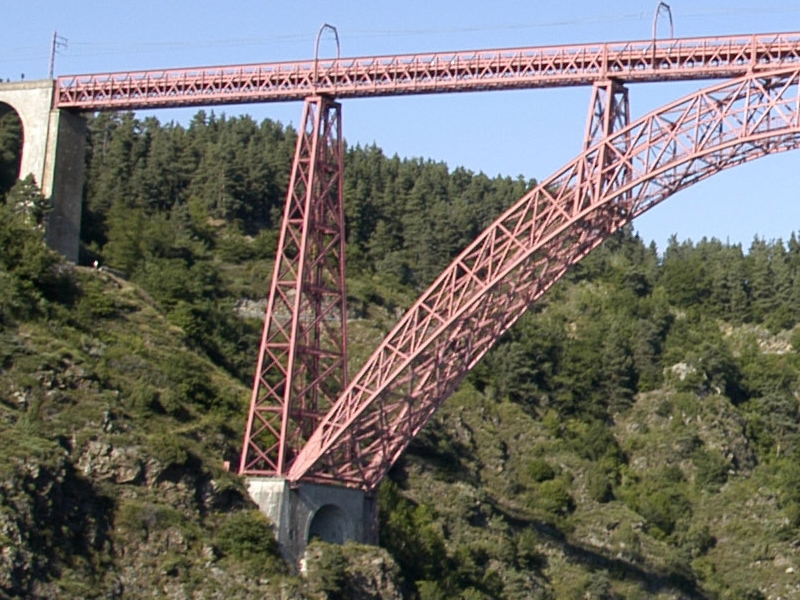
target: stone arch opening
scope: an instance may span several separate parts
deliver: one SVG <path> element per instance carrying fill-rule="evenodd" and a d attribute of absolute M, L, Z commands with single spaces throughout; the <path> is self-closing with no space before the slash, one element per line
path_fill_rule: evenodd
<path fill-rule="evenodd" d="M 21 116 L 12 106 L 0 100 L 0 199 L 5 195 L 19 178 L 22 159 L 24 138 L 24 129 Z"/>
<path fill-rule="evenodd" d="M 352 525 L 345 512 L 337 506 L 332 504 L 328 504 L 321 507 L 314 515 L 311 521 L 308 532 L 307 541 L 318 539 L 326 543 L 343 544 L 347 541 L 354 538 Z"/>

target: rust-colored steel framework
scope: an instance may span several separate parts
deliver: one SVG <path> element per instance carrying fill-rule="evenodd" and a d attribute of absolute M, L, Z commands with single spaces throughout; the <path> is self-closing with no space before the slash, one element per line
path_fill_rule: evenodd
<path fill-rule="evenodd" d="M 328 482 L 371 491 L 455 387 L 507 329 L 574 264 L 623 225 L 676 192 L 718 172 L 759 157 L 800 147 L 800 34 L 794 33 L 413 55 L 63 77 L 57 81 L 54 104 L 58 109 L 107 110 L 306 99 L 271 287 L 240 468 L 242 475 L 277 475 L 292 481 Z M 341 112 L 334 98 L 565 86 L 593 85 L 583 149 L 574 160 L 530 191 L 471 243 L 417 300 L 349 383 L 347 377 Z M 721 78 L 730 80 L 699 91 L 631 122 L 626 83 L 649 81 Z"/>
<path fill-rule="evenodd" d="M 340 105 L 324 95 L 306 99 L 302 120 L 303 126 L 298 138 L 271 285 L 239 472 L 251 475 L 286 476 L 288 467 L 347 384 L 347 310 L 345 290 L 343 184 L 343 147 Z"/>
<path fill-rule="evenodd" d="M 55 107 L 83 110 L 113 110 L 297 100 L 323 93 L 339 98 L 587 85 L 614 79 L 621 82 L 637 82 L 738 77 L 757 70 L 800 63 L 800 32 L 756 35 L 673 39 L 557 46 L 331 59 L 183 69 L 156 70 L 63 76 L 57 80 L 54 102 Z"/>
<path fill-rule="evenodd" d="M 622 114 L 623 95 L 613 82 L 597 92 L 604 119 L 590 119 L 589 132 L 599 127 L 606 132 L 561 170 L 535 187 L 470 244 L 421 296 L 380 345 L 322 421 L 288 471 L 288 478 L 333 482 L 372 490 L 412 439 L 473 366 L 538 297 L 551 287 L 570 267 L 626 223 L 674 193 L 720 171 L 768 154 L 797 148 L 800 144 L 800 66 L 753 74 L 699 91 L 615 131 L 608 117 Z"/>

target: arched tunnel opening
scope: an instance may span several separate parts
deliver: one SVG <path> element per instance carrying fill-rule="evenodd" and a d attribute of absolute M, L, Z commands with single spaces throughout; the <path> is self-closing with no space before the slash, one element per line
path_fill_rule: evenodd
<path fill-rule="evenodd" d="M 343 544 L 347 541 L 353 539 L 353 528 L 347 516 L 343 510 L 337 506 L 332 504 L 328 504 L 321 507 L 315 514 L 310 523 L 307 541 L 311 541 L 316 539 L 328 543 L 339 544 Z"/>
<path fill-rule="evenodd" d="M 23 127 L 21 118 L 14 108 L 0 101 L 0 199 L 4 198 L 19 178 L 22 155 L 23 141 Z"/>

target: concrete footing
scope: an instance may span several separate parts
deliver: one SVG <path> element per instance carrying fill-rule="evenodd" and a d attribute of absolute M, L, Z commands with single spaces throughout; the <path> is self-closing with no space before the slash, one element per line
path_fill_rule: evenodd
<path fill-rule="evenodd" d="M 377 499 L 363 491 L 329 485 L 302 483 L 293 488 L 284 478 L 251 477 L 247 479 L 247 487 L 250 495 L 261 511 L 271 519 L 275 528 L 276 537 L 284 558 L 298 570 L 308 542 L 316 538 L 329 543 L 341 544 L 348 541 L 370 544 L 378 544 L 377 513 Z"/>

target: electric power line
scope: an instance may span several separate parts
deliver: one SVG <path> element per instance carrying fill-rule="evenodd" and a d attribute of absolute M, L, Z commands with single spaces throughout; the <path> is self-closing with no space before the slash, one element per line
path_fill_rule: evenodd
<path fill-rule="evenodd" d="M 257 46 L 313 41 L 314 33 L 296 33 L 258 38 L 226 38 L 214 40 L 191 40 L 152 42 L 138 42 L 127 44 L 71 41 L 71 58 L 108 55 L 161 53 L 194 48 L 201 48 Z M 532 23 L 408 29 L 404 30 L 359 30 L 343 31 L 348 39 L 365 39 L 389 36 L 396 37 L 437 36 L 487 32 L 520 31 L 562 27 L 590 23 L 602 23 L 638 20 L 647 21 L 653 16 L 648 12 L 632 12 L 607 15 L 588 15 L 567 19 Z M 679 20 L 722 16 L 771 13 L 800 13 L 800 7 L 774 6 L 761 6 L 756 8 L 738 8 L 728 7 L 675 11 Z M 21 46 L 5 50 L 0 60 L 0 64 L 15 62 L 30 62 L 41 59 L 43 55 L 42 49 L 35 46 Z M 59 49 L 66 48 L 66 39 L 54 33 L 50 56 L 52 60 Z"/>

